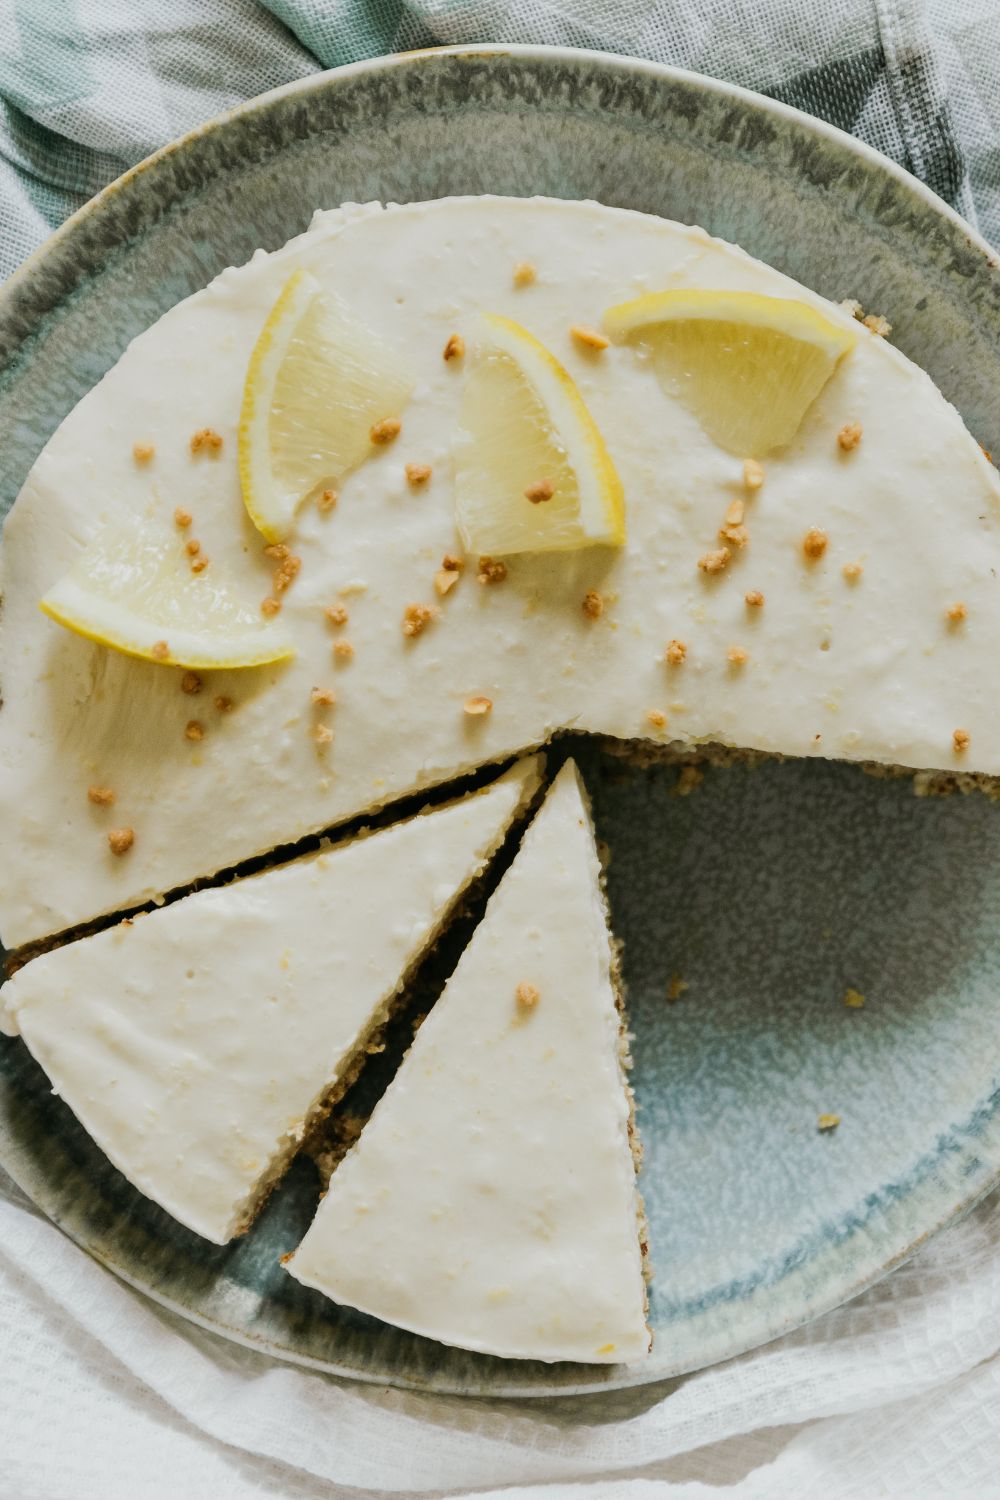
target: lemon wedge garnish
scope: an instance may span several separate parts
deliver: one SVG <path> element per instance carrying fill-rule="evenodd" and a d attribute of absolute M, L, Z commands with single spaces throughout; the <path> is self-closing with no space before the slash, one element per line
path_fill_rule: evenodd
<path fill-rule="evenodd" d="M 117 528 L 99 533 L 81 555 L 72 569 L 40 600 L 40 608 L 55 621 L 78 634 L 119 651 L 161 663 L 206 669 L 250 667 L 292 656 L 294 649 L 286 633 L 277 624 L 265 622 L 252 604 L 241 600 L 213 561 L 202 573 L 192 573 L 182 538 L 147 519 L 129 531 Z"/>
<path fill-rule="evenodd" d="M 657 372 L 669 393 L 692 410 L 714 442 L 741 457 L 759 457 L 791 442 L 807 410 L 856 340 L 855 334 L 805 302 L 744 292 L 695 289 L 680 289 L 644 296 L 609 309 L 604 316 L 605 329 L 614 339 L 639 339 L 651 353 Z"/>
<path fill-rule="evenodd" d="M 574 381 L 550 351 L 524 327 L 500 315 L 482 314 L 475 353 L 464 387 L 461 420 L 463 432 L 456 451 L 456 505 L 459 530 L 468 551 L 491 554 L 570 550 L 600 543 L 621 546 L 626 536 L 622 486 L 601 435 Z"/>
<path fill-rule="evenodd" d="M 413 381 L 391 349 L 352 318 L 339 300 L 323 290 L 313 276 L 301 269 L 290 277 L 267 318 L 250 358 L 244 387 L 239 430 L 239 470 L 245 506 L 256 527 L 272 543 L 287 537 L 299 506 L 312 492 L 337 485 L 373 451 L 369 432 L 377 421 L 398 416 L 412 392 Z"/>

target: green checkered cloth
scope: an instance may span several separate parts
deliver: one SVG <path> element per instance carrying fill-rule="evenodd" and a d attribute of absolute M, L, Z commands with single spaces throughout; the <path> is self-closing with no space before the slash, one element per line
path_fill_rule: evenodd
<path fill-rule="evenodd" d="M 243 100 L 310 72 L 385 53 L 434 44 L 551 43 L 597 48 L 679 65 L 758 90 L 849 130 L 914 172 L 994 241 L 1000 243 L 1000 0 L 0 0 L 0 275 L 6 274 L 64 218 L 120 173 L 174 137 Z"/>

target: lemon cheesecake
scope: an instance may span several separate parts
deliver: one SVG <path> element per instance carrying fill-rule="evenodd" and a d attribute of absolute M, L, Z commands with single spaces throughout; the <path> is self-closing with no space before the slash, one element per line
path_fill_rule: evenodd
<path fill-rule="evenodd" d="M 286 1267 L 294 1277 L 334 1299 L 443 1342 L 495 1355 L 548 1361 L 623 1362 L 643 1357 L 648 1350 L 643 1269 L 643 1215 L 636 1189 L 629 1093 L 624 1077 L 614 958 L 605 917 L 599 865 L 589 814 L 576 769 L 570 760 L 559 773 L 448 983 L 357 1143 L 336 1170 L 312 1226 Z"/>
<path fill-rule="evenodd" d="M 867 324 L 701 230 L 590 203 L 478 198 L 319 213 L 309 233 L 220 276 L 141 335 L 47 443 L 6 523 L 2 567 L 0 826 L 16 855 L 0 869 L 0 935 L 11 948 L 133 906 L 269 849 L 575 729 L 663 745 L 701 743 L 992 776 L 1000 772 L 1000 704 L 988 689 L 990 645 L 1000 629 L 998 475 L 928 377 Z"/>
<path fill-rule="evenodd" d="M 220 1244 L 242 1232 L 304 1138 L 356 1074 L 416 960 L 431 946 L 462 893 L 477 878 L 540 785 L 540 758 L 532 756 L 477 793 L 341 845 L 226 886 L 205 890 L 31 960 L 0 990 L 0 1013 L 6 1030 L 20 1034 L 54 1086 L 104 1152 L 136 1187 L 196 1233 Z"/>

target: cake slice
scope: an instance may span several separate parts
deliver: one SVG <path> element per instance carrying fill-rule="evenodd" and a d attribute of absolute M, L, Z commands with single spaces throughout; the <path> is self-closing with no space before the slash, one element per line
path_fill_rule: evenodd
<path fill-rule="evenodd" d="M 219 1244 L 244 1231 L 306 1133 L 350 1084 L 411 968 L 432 943 L 464 890 L 480 873 L 540 784 L 541 761 L 532 756 L 483 790 L 380 831 L 229 885 L 193 893 L 175 903 L 39 957 L 18 971 L 0 993 L 0 1014 L 7 1030 L 18 1031 L 63 1098 L 107 1155 L 137 1188 L 192 1230 Z"/>
<path fill-rule="evenodd" d="M 314 1222 L 287 1267 L 293 1276 L 332 1298 L 439 1341 L 495 1355 L 552 1361 L 619 1362 L 641 1358 L 648 1351 L 643 1270 L 644 1219 L 635 1181 L 630 1094 L 623 1073 L 624 1048 L 615 971 L 592 828 L 576 766 L 568 761 L 558 776 L 461 960 L 358 1142 L 334 1174 Z"/>

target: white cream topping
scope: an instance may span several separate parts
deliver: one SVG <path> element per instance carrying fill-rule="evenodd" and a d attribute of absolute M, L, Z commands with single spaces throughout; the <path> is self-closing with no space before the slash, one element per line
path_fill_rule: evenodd
<path fill-rule="evenodd" d="M 482 198 L 321 214 L 309 234 L 220 278 L 159 320 L 70 415 L 39 458 L 7 523 L 2 563 L 5 615 L 0 660 L 0 825 L 16 854 L 0 868 L 0 931 L 9 947 L 132 904 L 304 833 L 543 740 L 560 726 L 692 742 L 710 739 L 768 751 L 1000 773 L 1000 699 L 990 690 L 993 641 L 1000 636 L 999 477 L 926 375 L 865 328 L 786 451 L 765 461 L 764 488 L 746 500 L 750 544 L 715 578 L 699 570 L 732 500 L 744 496 L 741 462 L 719 450 L 629 346 L 588 353 L 568 333 L 623 298 L 672 286 L 735 288 L 806 299 L 840 320 L 848 315 L 703 231 L 595 204 Z M 254 598 L 268 594 L 272 567 L 243 511 L 236 469 L 236 426 L 248 354 L 277 293 L 298 265 L 349 300 L 356 316 L 397 350 L 418 378 L 399 436 L 351 475 L 333 512 L 303 509 L 293 541 L 303 566 L 283 605 L 299 654 L 288 666 L 215 674 L 198 700 L 179 692 L 180 672 L 126 658 L 73 636 L 40 615 L 35 605 L 101 523 L 184 504 L 206 551 L 240 574 Z M 456 551 L 451 470 L 464 362 L 441 358 L 450 333 L 471 334 L 480 308 L 519 319 L 566 363 L 599 424 L 624 483 L 629 518 L 626 547 L 511 559 L 506 582 L 481 587 L 471 558 L 458 585 L 439 601 L 432 583 L 443 553 Z M 332 745 L 320 751 L 311 737 L 310 687 L 336 682 Z M 401 633 L 407 603 L 440 604 L 440 617 L 414 640 Z M 191 457 L 189 434 L 210 425 L 224 436 L 220 455 Z M 134 847 L 117 859 L 106 847 L 108 826 L 133 826 Z M 816 526 L 829 534 L 825 555 L 807 563 L 801 539 Z M 412 490 L 403 476 L 406 462 L 433 466 L 431 482 Z M 837 430 L 857 420 L 864 437 L 851 453 L 837 446 Z M 87 803 L 92 781 L 116 791 L 114 810 Z M 604 616 L 589 620 L 580 605 L 590 588 L 605 596 Z M 350 622 L 331 632 L 322 607 L 343 600 Z M 525 260 L 538 267 L 534 285 L 515 287 L 512 267 Z M 669 639 L 687 643 L 684 666 L 663 665 Z M 492 712 L 469 718 L 462 704 L 478 694 L 492 699 Z M 183 727 L 196 711 L 206 726 L 202 742 L 186 741 Z M 134 442 L 155 443 L 155 459 L 137 467 Z M 333 661 L 334 639 L 350 640 L 354 659 Z M 236 703 L 225 717 L 210 709 L 217 692 Z M 961 600 L 966 620 L 950 625 L 946 609 Z M 971 736 L 964 754 L 952 748 L 956 728 Z M 841 568 L 858 561 L 865 571 L 850 583 Z M 743 599 L 755 589 L 767 602 L 754 610 Z M 727 659 L 731 646 L 748 653 L 738 668 Z M 666 727 L 651 728 L 649 710 L 666 715 Z"/>
<path fill-rule="evenodd" d="M 219 1244 L 241 1231 L 259 1192 L 294 1149 L 312 1112 L 358 1055 L 414 961 L 432 941 L 463 890 L 483 870 L 514 818 L 539 787 L 541 764 L 533 756 L 478 793 L 351 842 L 226 886 L 195 893 L 163 908 L 39 957 L 18 971 L 0 993 L 5 1030 L 18 1030 L 60 1094 L 108 1157 L 141 1191 L 194 1231 Z"/>
<path fill-rule="evenodd" d="M 619 1063 L 619 1031 L 597 854 L 576 768 L 571 761 L 562 769 L 440 998 L 356 1145 L 336 1170 L 310 1230 L 287 1266 L 293 1276 L 337 1300 L 439 1341 L 504 1357 L 621 1363 L 643 1357 L 648 1348 L 634 1171 L 628 1135 L 629 1106 Z M 533 1004 L 517 998 L 520 984 L 534 987 Z"/>

